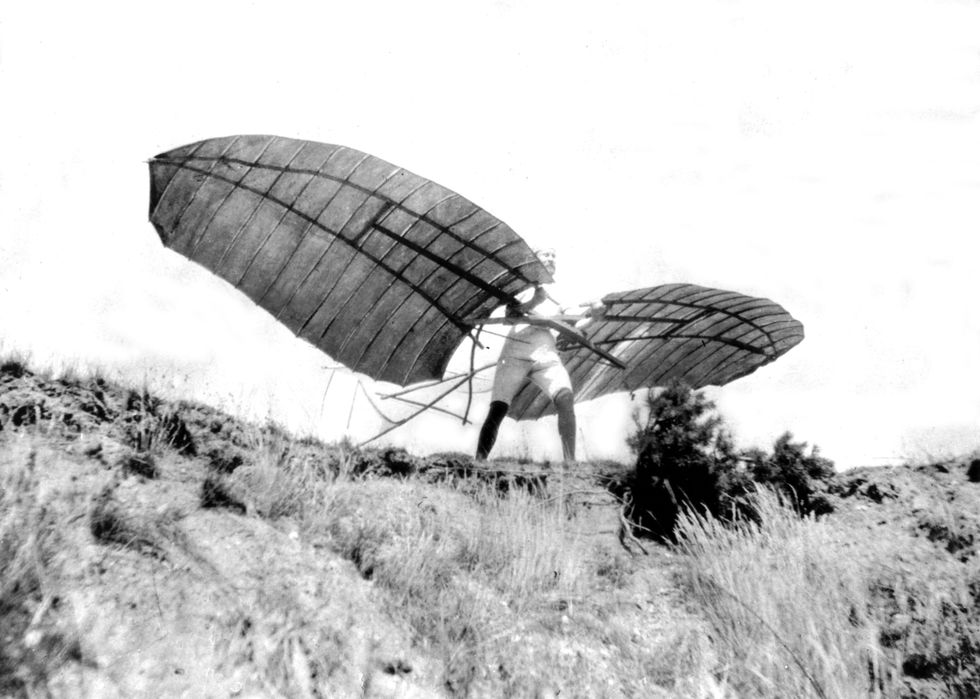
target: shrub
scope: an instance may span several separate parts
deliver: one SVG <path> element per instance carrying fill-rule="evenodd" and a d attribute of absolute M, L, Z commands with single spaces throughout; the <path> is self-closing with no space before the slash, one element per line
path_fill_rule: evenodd
<path fill-rule="evenodd" d="M 831 509 L 829 503 L 820 491 L 835 472 L 833 462 L 820 456 L 819 449 L 814 445 L 807 454 L 807 444 L 803 442 L 794 442 L 791 432 L 786 432 L 778 438 L 774 444 L 772 453 L 768 455 L 761 451 L 754 450 L 745 454 L 752 465 L 749 471 L 754 481 L 772 486 L 792 498 L 803 513 L 823 514 Z"/>
<path fill-rule="evenodd" d="M 725 431 L 722 418 L 712 413 L 715 405 L 700 393 L 681 383 L 674 383 L 662 391 L 648 394 L 645 416 L 635 416 L 637 431 L 628 438 L 628 444 L 637 455 L 635 471 L 627 481 L 632 500 L 629 516 L 639 530 L 662 540 L 674 540 L 674 529 L 683 508 L 687 506 L 722 517 L 729 516 L 739 509 L 739 498 L 750 490 L 751 480 L 739 466 L 739 458 L 730 435 Z"/>
<path fill-rule="evenodd" d="M 980 482 L 980 459 L 973 459 L 967 469 L 967 476 L 969 481 L 975 483 Z"/>
<path fill-rule="evenodd" d="M 832 509 L 822 492 L 834 469 L 832 462 L 820 456 L 816 446 L 807 451 L 807 443 L 795 441 L 788 431 L 776 440 L 771 455 L 759 450 L 738 452 L 721 416 L 714 412 L 715 404 L 700 393 L 681 383 L 674 383 L 659 392 L 648 394 L 645 410 L 635 416 L 636 430 L 626 441 L 637 456 L 635 469 L 612 490 L 621 496 L 629 493 L 631 504 L 627 514 L 639 531 L 662 541 L 676 541 L 674 529 L 685 507 L 727 522 L 739 517 L 753 519 L 755 511 L 745 505 L 745 497 L 759 484 L 770 486 L 789 496 L 801 512 L 822 514 Z"/>

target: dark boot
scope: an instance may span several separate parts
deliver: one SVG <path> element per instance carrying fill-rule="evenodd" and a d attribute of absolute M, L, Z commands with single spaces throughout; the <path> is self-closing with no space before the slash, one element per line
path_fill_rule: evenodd
<path fill-rule="evenodd" d="M 481 460 L 485 460 L 492 449 L 497 437 L 499 428 L 509 408 L 508 404 L 501 401 L 492 401 L 487 416 L 480 432 L 476 455 L 476 459 Z"/>

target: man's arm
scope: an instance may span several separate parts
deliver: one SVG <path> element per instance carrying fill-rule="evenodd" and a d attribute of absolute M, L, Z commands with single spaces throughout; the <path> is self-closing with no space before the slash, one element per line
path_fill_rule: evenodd
<path fill-rule="evenodd" d="M 548 298 L 548 294 L 542 286 L 536 284 L 532 297 L 526 301 L 522 302 L 508 304 L 506 308 L 506 317 L 519 317 L 526 314 Z"/>
<path fill-rule="evenodd" d="M 607 311 L 607 306 L 601 299 L 596 300 L 584 304 L 586 310 L 584 314 L 587 318 L 592 318 L 600 320 L 604 317 Z"/>
<path fill-rule="evenodd" d="M 562 309 L 562 313 L 568 315 L 579 315 L 583 317 L 575 323 L 576 327 L 580 326 L 590 319 L 594 319 L 601 320 L 607 311 L 607 305 L 600 299 L 586 302 L 567 307 Z"/>
<path fill-rule="evenodd" d="M 572 324 L 575 329 L 579 329 L 592 319 L 601 320 L 607 311 L 607 307 L 601 299 L 578 304 L 561 310 L 564 314 L 580 316 L 578 320 L 575 320 Z M 572 349 L 579 344 L 581 344 L 563 335 L 557 339 L 556 347 L 562 351 Z"/>

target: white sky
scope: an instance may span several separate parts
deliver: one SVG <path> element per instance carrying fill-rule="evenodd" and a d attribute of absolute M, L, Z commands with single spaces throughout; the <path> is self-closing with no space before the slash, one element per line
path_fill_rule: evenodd
<path fill-rule="evenodd" d="M 975 303 L 980 186 L 980 2 L 945 0 L 786 2 L 731 1 L 580 3 L 557 2 L 197 2 L 156 3 L 14 3 L 0 13 L 0 350 L 29 350 L 39 363 L 97 365 L 251 415 L 271 415 L 296 429 L 335 439 L 346 431 L 354 383 L 323 368 L 332 363 L 208 272 L 163 249 L 147 219 L 148 157 L 188 142 L 237 133 L 264 133 L 348 145 L 445 184 L 504 220 L 531 243 L 558 247 L 559 279 L 588 298 L 619 290 L 681 280 L 775 299 L 804 323 L 808 339 L 776 363 L 722 389 L 710 390 L 743 446 L 765 445 L 787 428 L 844 466 L 959 453 L 980 445 L 980 319 Z M 581 457 L 624 456 L 629 408 L 621 397 L 580 406 Z M 472 449 L 477 428 L 431 415 L 390 437 L 417 450 Z M 559 450 L 552 420 L 535 427 L 505 422 L 498 453 L 556 458 Z M 379 423 L 360 397 L 349 427 L 355 439 L 372 435 Z"/>

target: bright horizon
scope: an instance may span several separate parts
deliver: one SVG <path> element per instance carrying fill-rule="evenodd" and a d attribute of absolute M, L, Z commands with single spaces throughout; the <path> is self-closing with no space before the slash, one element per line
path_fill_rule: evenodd
<path fill-rule="evenodd" d="M 380 429 L 378 418 L 356 390 L 356 378 L 326 369 L 333 360 L 296 338 L 227 284 L 161 246 L 147 215 L 149 157 L 215 135 L 262 133 L 341 144 L 378 156 L 457 191 L 507 223 L 532 245 L 558 249 L 558 280 L 580 301 L 625 289 L 682 281 L 773 299 L 804 323 L 807 338 L 778 361 L 728 386 L 707 390 L 742 446 L 767 446 L 786 429 L 844 467 L 958 454 L 980 447 L 980 317 L 973 309 L 980 192 L 980 4 L 962 1 L 836 2 L 813 4 L 703 1 L 675 5 L 623 2 L 594 7 L 563 3 L 276 4 L 172 3 L 165 12 L 107 3 L 9 8 L 0 21 L 0 88 L 6 98 L 0 167 L 0 349 L 28 351 L 41 363 L 95 365 L 254 417 L 270 416 L 296 430 L 336 440 L 349 430 L 356 442 Z M 581 458 L 624 458 L 630 408 L 621 395 L 579 406 Z M 428 414 L 389 439 L 416 451 L 473 450 L 478 427 Z M 495 454 L 558 458 L 553 417 L 535 425 L 505 422 Z M 487 406 L 483 395 L 471 414 L 478 424 Z"/>

